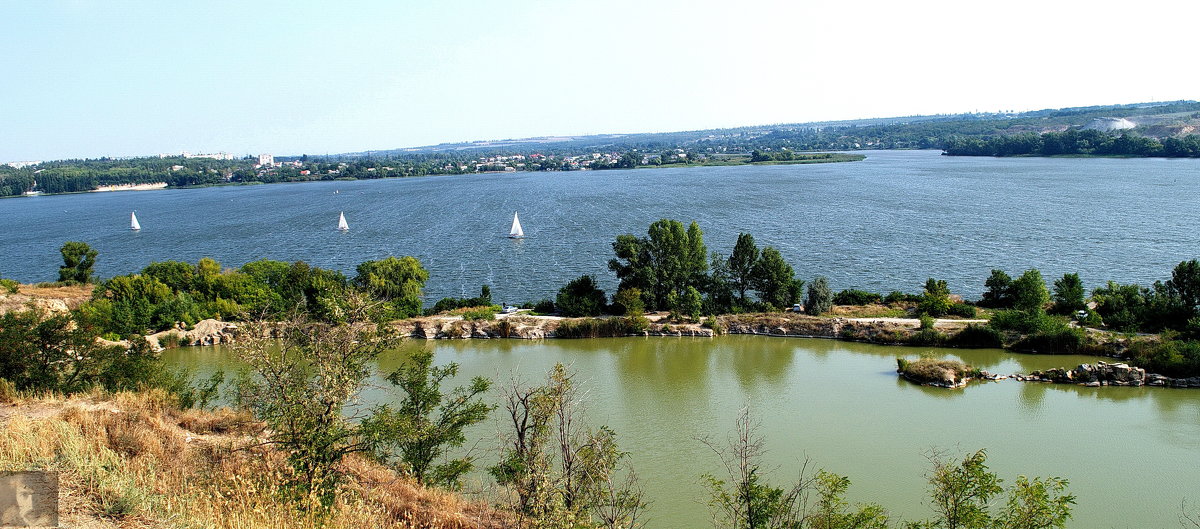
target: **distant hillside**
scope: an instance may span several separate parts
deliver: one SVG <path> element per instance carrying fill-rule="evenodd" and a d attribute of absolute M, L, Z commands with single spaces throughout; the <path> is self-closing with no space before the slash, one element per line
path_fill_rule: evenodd
<path fill-rule="evenodd" d="M 941 148 L 949 138 L 956 136 L 980 137 L 1063 131 L 1073 127 L 1084 127 L 1096 120 L 1107 118 L 1123 119 L 1136 124 L 1133 133 L 1160 139 L 1173 136 L 1195 133 L 1200 125 L 1200 101 L 1176 101 L 1171 102 L 1079 107 L 1011 113 L 981 113 L 913 116 L 767 125 L 679 132 L 545 137 L 466 142 L 333 155 L 337 158 L 380 157 L 471 151 L 519 154 L 568 154 L 586 150 L 601 151 L 621 151 L 634 149 L 653 152 L 671 148 L 710 153 L 747 152 L 756 149 L 828 150 Z"/>

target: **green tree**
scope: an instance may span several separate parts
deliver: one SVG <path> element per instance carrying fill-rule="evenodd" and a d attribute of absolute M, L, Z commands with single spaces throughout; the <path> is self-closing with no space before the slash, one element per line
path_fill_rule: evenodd
<path fill-rule="evenodd" d="M 828 280 L 823 276 L 817 276 L 808 287 L 805 305 L 806 313 L 814 315 L 820 315 L 832 309 L 832 303 L 833 295 L 832 291 L 828 285 Z"/>
<path fill-rule="evenodd" d="M 419 315 L 421 311 L 422 290 L 430 275 L 415 257 L 406 256 L 401 258 L 391 257 L 381 260 L 362 262 L 356 269 L 357 274 L 354 280 L 355 284 L 376 298 L 385 302 L 389 308 L 385 316 L 391 318 L 406 318 Z"/>
<path fill-rule="evenodd" d="M 95 264 L 98 252 L 90 247 L 86 242 L 68 241 L 59 249 L 63 259 L 63 265 L 59 270 L 59 281 L 67 283 L 90 283 L 93 278 L 93 268 Z"/>
<path fill-rule="evenodd" d="M 636 288 L 620 290 L 614 296 L 613 304 L 622 309 L 622 314 L 626 316 L 644 316 L 644 304 L 642 300 L 642 294 L 640 290 Z"/>
<path fill-rule="evenodd" d="M 702 232 L 694 221 L 686 229 L 678 220 L 660 219 L 649 226 L 646 237 L 639 238 L 629 234 L 618 236 L 612 247 L 617 257 L 609 261 L 609 268 L 614 271 L 620 281 L 619 289 L 638 288 L 643 291 L 647 307 L 653 310 L 669 309 L 668 296 L 672 291 L 678 296 L 684 295 L 688 286 L 703 288 L 707 282 L 708 256 Z"/>
<path fill-rule="evenodd" d="M 8 312 L 0 316 L 0 378 L 9 381 L 19 390 L 48 391 L 70 393 L 86 390 L 96 386 L 111 390 L 133 390 L 146 385 L 157 386 L 164 380 L 165 370 L 155 355 L 139 336 L 130 347 L 101 345 L 98 341 L 96 329 L 66 313 L 52 314 L 36 308 L 29 310 Z"/>
<path fill-rule="evenodd" d="M 740 233 L 738 237 L 733 250 L 728 259 L 728 269 L 733 288 L 738 294 L 739 300 L 743 305 L 746 301 L 746 292 L 754 287 L 755 273 L 755 268 L 759 261 L 759 250 L 752 235 L 747 233 Z"/>
<path fill-rule="evenodd" d="M 368 317 L 365 300 L 353 298 L 344 323 L 307 322 L 297 318 L 281 323 L 252 323 L 234 348 L 240 360 L 248 366 L 248 371 L 238 383 L 238 401 L 267 424 L 266 441 L 283 450 L 295 474 L 282 488 L 304 507 L 327 508 L 333 504 L 342 475 L 339 464 L 346 455 L 370 450 L 371 444 L 359 426 L 362 415 L 347 411 L 347 405 L 357 398 L 376 358 L 395 344 L 396 339 L 388 326 L 374 324 Z M 279 339 L 268 339 L 273 334 Z"/>
<path fill-rule="evenodd" d="M 1049 294 L 1039 269 L 1028 269 L 1021 276 L 1012 283 L 1012 293 L 1013 307 L 1018 310 L 1027 311 L 1041 310 L 1049 301 Z"/>
<path fill-rule="evenodd" d="M 489 389 L 491 382 L 483 377 L 474 377 L 469 385 L 455 388 L 447 394 L 441 388 L 444 381 L 458 375 L 458 363 L 451 363 L 443 367 L 433 366 L 433 350 L 422 350 L 414 353 L 409 361 L 387 376 L 388 381 L 399 388 L 404 395 L 398 407 L 380 406 L 363 423 L 363 429 L 371 433 L 377 458 L 391 464 L 423 484 L 459 488 L 462 476 L 472 468 L 473 458 L 461 457 L 436 464 L 448 451 L 462 446 L 465 441 L 464 430 L 468 427 L 483 422 L 495 407 L 484 403 L 479 397 Z"/>
<path fill-rule="evenodd" d="M 596 284 L 591 275 L 584 275 L 571 281 L 559 290 L 555 302 L 558 311 L 561 315 L 569 317 L 599 316 L 604 311 L 606 304 L 606 295 Z"/>
<path fill-rule="evenodd" d="M 986 462 L 986 450 L 980 450 L 965 457 L 960 464 L 955 464 L 951 461 L 933 460 L 933 469 L 929 477 L 931 497 L 934 509 L 938 514 L 935 527 L 947 529 L 986 529 L 992 526 L 992 517 L 988 510 L 991 500 L 1003 491 L 1000 480 L 996 474 L 989 472 Z"/>
<path fill-rule="evenodd" d="M 1166 282 L 1167 289 L 1177 298 L 1184 313 L 1182 319 L 1187 320 L 1200 314 L 1200 261 L 1194 259 L 1181 262 L 1172 270 L 1172 278 Z"/>
<path fill-rule="evenodd" d="M 557 363 L 548 374 L 545 385 L 529 387 L 514 379 L 504 390 L 506 418 L 512 429 L 505 435 L 505 446 L 500 462 L 488 470 L 498 483 L 510 489 L 515 499 L 513 509 L 523 520 L 521 526 L 544 527 L 583 527 L 594 525 L 612 528 L 632 528 L 638 526 L 638 517 L 645 507 L 644 496 L 633 471 L 626 471 L 620 480 L 621 468 L 628 456 L 617 448 L 615 432 L 605 426 L 594 430 L 586 427 L 580 395 L 574 373 Z"/>
<path fill-rule="evenodd" d="M 948 313 L 953 303 L 950 298 L 950 291 L 946 281 L 932 278 L 928 278 L 924 287 L 924 291 L 920 302 L 917 309 L 920 313 L 935 317 L 943 316 Z"/>
<path fill-rule="evenodd" d="M 678 307 L 674 308 L 676 312 L 685 315 L 694 320 L 699 320 L 703 307 L 703 300 L 699 291 L 694 287 L 688 286 L 683 296 L 679 300 Z"/>
<path fill-rule="evenodd" d="M 806 517 L 807 526 L 813 529 L 888 529 L 888 516 L 886 511 L 877 504 L 858 505 L 856 510 L 851 511 L 849 504 L 844 498 L 850 484 L 849 478 L 820 470 L 815 477 L 815 484 L 818 500 L 813 513 Z"/>
<path fill-rule="evenodd" d="M 752 270 L 751 281 L 761 301 L 777 308 L 782 308 L 790 306 L 798 301 L 800 289 L 795 278 L 793 269 L 783 258 L 779 251 L 772 247 L 766 247 L 762 251 Z"/>
<path fill-rule="evenodd" d="M 993 269 L 990 276 L 985 282 L 986 290 L 979 304 L 982 306 L 993 308 L 1011 308 L 1013 303 L 1012 296 L 1012 280 L 1010 276 L 1003 271 L 998 269 Z"/>
<path fill-rule="evenodd" d="M 1000 526 L 1004 529 L 1046 529 L 1063 528 L 1071 517 L 1071 507 L 1075 502 L 1075 496 L 1066 493 L 1068 481 L 1057 477 L 1030 479 L 1024 476 L 1018 476 L 1014 487 L 1010 491 L 1006 506 L 1001 518 L 1002 522 Z"/>
<path fill-rule="evenodd" d="M 1053 308 L 1054 312 L 1060 314 L 1072 314 L 1085 308 L 1085 290 L 1082 281 L 1077 273 L 1064 274 L 1062 278 L 1054 281 L 1054 290 L 1052 298 L 1054 303 Z"/>
<path fill-rule="evenodd" d="M 938 516 L 935 520 L 909 524 L 910 528 L 973 529 L 1029 529 L 1062 529 L 1071 516 L 1071 507 L 1075 502 L 1075 496 L 1066 493 L 1068 481 L 1056 477 L 1031 479 L 1020 476 L 1013 487 L 1007 491 L 1008 497 L 1004 508 L 998 513 L 992 513 L 991 502 L 1005 492 L 1000 477 L 988 470 L 985 449 L 966 456 L 960 463 L 940 459 L 936 454 L 930 457 L 933 467 L 929 477 L 932 505 Z"/>

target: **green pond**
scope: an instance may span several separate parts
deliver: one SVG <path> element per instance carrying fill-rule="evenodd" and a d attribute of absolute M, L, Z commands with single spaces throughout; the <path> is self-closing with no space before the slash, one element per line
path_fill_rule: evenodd
<path fill-rule="evenodd" d="M 515 372 L 527 382 L 539 382 L 557 361 L 571 366 L 585 386 L 588 423 L 613 427 L 651 499 L 648 528 L 710 527 L 700 475 L 718 472 L 718 459 L 699 439 L 706 437 L 722 441 L 731 436 L 739 409 L 749 405 L 767 445 L 765 464 L 777 484 L 795 478 L 804 462 L 851 478 L 850 499 L 880 503 L 898 518 L 911 519 L 933 515 L 925 501 L 927 453 L 938 449 L 957 456 L 986 447 L 989 466 L 1010 484 L 1017 475 L 1066 477 L 1078 501 L 1070 528 L 1178 528 L 1181 501 L 1200 506 L 1200 390 L 1106 387 L 1099 388 L 1004 381 L 973 384 L 959 391 L 923 387 L 900 380 L 895 373 L 895 357 L 928 354 L 955 357 L 992 372 L 1011 373 L 1097 361 L 1094 357 L 1021 355 L 1002 351 L 888 347 L 831 340 L 727 336 L 715 338 L 640 338 L 528 341 L 521 340 L 411 341 L 379 360 L 379 372 L 392 371 L 414 348 L 433 347 L 437 364 L 458 362 L 462 383 L 475 374 L 507 381 Z M 163 354 L 173 365 L 192 367 L 197 374 L 238 367 L 226 348 L 177 348 Z M 481 467 L 496 461 L 499 414 L 492 423 L 475 426 L 470 445 Z M 391 398 L 378 376 L 363 397 L 369 403 Z M 477 473 L 471 488 L 486 489 L 485 473 Z"/>

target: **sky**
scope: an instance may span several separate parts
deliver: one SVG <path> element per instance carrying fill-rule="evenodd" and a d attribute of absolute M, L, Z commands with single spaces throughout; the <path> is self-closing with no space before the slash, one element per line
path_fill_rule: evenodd
<path fill-rule="evenodd" d="M 294 155 L 377 150 L 462 141 L 582 134 L 657 132 L 840 119 L 1200 99 L 1200 70 L 1194 66 L 1194 24 L 1200 17 L 1200 1 L 1146 0 L 1137 3 L 1065 0 L 674 1 L 670 0 L 408 0 L 328 2 L 0 0 L 0 162 L 187 152 Z"/>

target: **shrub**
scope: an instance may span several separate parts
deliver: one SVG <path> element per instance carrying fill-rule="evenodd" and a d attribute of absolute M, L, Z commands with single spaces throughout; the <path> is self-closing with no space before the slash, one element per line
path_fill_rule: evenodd
<path fill-rule="evenodd" d="M 158 338 L 158 344 L 162 345 L 162 347 L 169 349 L 179 347 L 180 338 L 178 332 L 168 332 L 160 338 Z"/>
<path fill-rule="evenodd" d="M 10 293 L 17 293 L 20 285 L 17 281 L 10 279 L 0 279 L 0 287 L 6 290 Z"/>
<path fill-rule="evenodd" d="M 950 292 L 948 287 L 946 281 L 929 278 L 926 283 L 924 289 L 924 293 L 921 297 L 918 308 L 918 312 L 934 316 L 941 316 L 947 314 L 952 303 L 950 299 Z"/>
<path fill-rule="evenodd" d="M 482 307 L 464 311 L 461 316 L 465 320 L 471 321 L 486 320 L 494 320 L 498 310 L 496 306 L 491 306 L 487 307 Z"/>
<path fill-rule="evenodd" d="M 604 318 L 602 319 L 569 319 L 561 320 L 554 332 L 555 336 L 561 338 L 586 338 L 619 337 L 644 331 L 644 328 L 638 330 L 638 323 L 637 318 Z"/>
<path fill-rule="evenodd" d="M 908 343 L 912 345 L 925 346 L 937 346 L 947 342 L 947 336 L 943 333 L 932 328 L 925 328 L 918 331 L 908 338 Z"/>
<path fill-rule="evenodd" d="M 990 320 L 989 325 L 998 330 L 1010 330 L 1025 334 L 1032 334 L 1040 332 L 1055 332 L 1066 327 L 1066 322 L 1061 318 L 1054 317 L 1040 310 L 1030 311 L 1008 310 L 996 311 Z"/>
<path fill-rule="evenodd" d="M 880 294 L 854 289 L 847 289 L 837 293 L 833 299 L 833 303 L 839 305 L 863 305 L 879 303 L 884 299 Z"/>
<path fill-rule="evenodd" d="M 984 325 L 968 324 L 966 328 L 953 336 L 949 340 L 949 344 L 959 347 L 976 348 L 1003 348 L 1003 336 L 1001 332 L 992 327 Z"/>
<path fill-rule="evenodd" d="M 918 302 L 922 300 L 922 296 L 918 295 L 904 293 L 899 291 L 892 291 L 883 298 L 883 302 L 886 304 L 890 304 L 908 302 Z"/>
<path fill-rule="evenodd" d="M 1084 343 L 1084 334 L 1082 330 L 1077 328 L 1062 327 L 1058 329 L 1042 331 L 1029 335 L 1012 346 L 1017 349 L 1034 351 L 1047 354 L 1060 353 L 1074 354 L 1078 352 Z"/>
<path fill-rule="evenodd" d="M 533 306 L 533 312 L 537 314 L 544 315 L 554 314 L 556 311 L 556 307 L 554 301 L 547 299 L 542 299 Z"/>
<path fill-rule="evenodd" d="M 947 315 L 956 316 L 964 318 L 975 318 L 977 315 L 977 311 L 975 307 L 964 303 L 958 303 L 950 306 L 947 311 Z"/>
<path fill-rule="evenodd" d="M 936 322 L 934 318 L 926 314 L 919 314 L 920 329 L 924 330 L 933 328 Z"/>
<path fill-rule="evenodd" d="M 1157 343 L 1138 341 L 1130 345 L 1129 356 L 1132 363 L 1148 371 L 1174 377 L 1189 377 L 1200 376 L 1200 342 L 1194 341 L 1185 341 L 1170 340 Z"/>
<path fill-rule="evenodd" d="M 589 275 L 583 275 L 571 281 L 559 290 L 555 303 L 558 309 L 563 315 L 568 317 L 595 316 L 601 314 L 606 307 L 606 297 L 603 291 L 597 287 L 594 278 Z"/>
<path fill-rule="evenodd" d="M 827 312 L 832 309 L 833 299 L 833 294 L 829 287 L 827 278 L 821 276 L 817 276 L 808 287 L 807 293 L 807 297 L 805 301 L 806 312 L 813 315 L 819 315 Z"/>
<path fill-rule="evenodd" d="M 701 325 L 704 327 L 709 328 L 713 330 L 714 335 L 719 335 L 724 334 L 726 328 L 715 316 L 710 316 L 705 318 Z"/>

